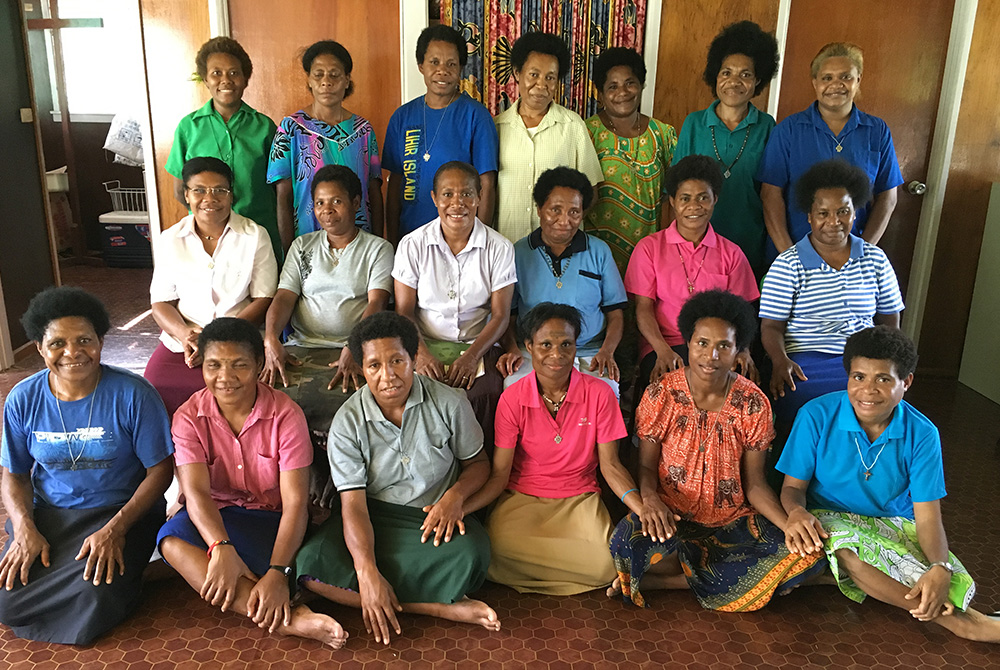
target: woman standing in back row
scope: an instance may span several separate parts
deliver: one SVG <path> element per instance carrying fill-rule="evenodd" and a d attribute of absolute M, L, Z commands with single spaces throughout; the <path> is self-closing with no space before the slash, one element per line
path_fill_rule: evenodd
<path fill-rule="evenodd" d="M 854 103 L 860 89 L 864 63 L 862 48 L 850 43 L 837 42 L 825 45 L 811 63 L 812 83 L 818 100 L 805 110 L 788 117 L 776 126 L 769 139 L 758 172 L 766 226 L 775 250 L 769 249 L 772 258 L 795 244 L 811 231 L 806 212 L 795 207 L 794 190 L 798 181 L 810 167 L 823 160 L 840 159 L 863 169 L 873 186 L 874 198 L 871 208 L 858 208 L 852 233 L 873 244 L 877 244 L 884 232 L 897 200 L 896 188 L 903 183 L 889 128 L 882 119 L 861 112 Z"/>
<path fill-rule="evenodd" d="M 389 172 L 386 205 L 386 238 L 395 245 L 404 236 L 436 218 L 438 212 L 431 195 L 435 174 L 444 164 L 455 161 L 471 164 L 479 174 L 482 190 L 476 216 L 488 224 L 492 222 L 496 195 L 497 135 L 489 110 L 460 91 L 459 81 L 468 57 L 466 42 L 458 32 L 445 24 L 424 28 L 417 40 L 416 59 L 426 87 L 426 94 L 399 107 L 392 115 L 386 133 L 382 166 Z"/>
<path fill-rule="evenodd" d="M 242 99 L 254 67 L 249 57 L 239 42 L 227 37 L 216 37 L 202 45 L 195 58 L 196 71 L 212 98 L 178 123 L 165 169 L 173 178 L 174 196 L 187 209 L 189 205 L 182 173 L 185 163 L 194 157 L 213 157 L 221 160 L 232 170 L 232 211 L 255 222 L 267 231 L 275 257 L 279 262 L 282 258 L 282 238 L 291 231 L 280 230 L 276 211 L 275 190 L 265 185 L 269 152 L 275 133 L 275 124 L 268 116 L 253 109 Z"/>
<path fill-rule="evenodd" d="M 290 237 L 282 242 L 286 251 L 294 238 L 323 229 L 314 211 L 312 182 L 316 173 L 325 165 L 343 165 L 354 171 L 362 182 L 361 203 L 355 215 L 355 224 L 364 230 L 382 236 L 383 226 L 382 176 L 375 133 L 368 120 L 344 108 L 343 101 L 352 94 L 354 87 L 351 77 L 353 62 L 348 50 L 335 41 L 327 40 L 310 45 L 302 57 L 302 66 L 307 75 L 307 86 L 313 98 L 313 103 L 283 119 L 273 142 L 266 180 L 277 185 L 278 217 L 283 230 L 290 231 Z"/>
<path fill-rule="evenodd" d="M 613 47 L 602 52 L 595 65 L 593 78 L 603 109 L 585 122 L 600 160 L 604 179 L 597 190 L 597 201 L 586 217 L 588 231 L 609 244 L 620 273 L 624 275 L 632 251 L 640 239 L 658 230 L 661 214 L 663 177 L 669 166 L 677 141 L 674 127 L 640 113 L 641 94 L 645 84 L 646 69 L 642 56 L 631 48 Z"/>
<path fill-rule="evenodd" d="M 767 237 L 759 185 L 755 178 L 768 138 L 775 125 L 775 119 L 755 106 L 750 100 L 759 95 L 776 73 L 779 60 L 776 39 L 753 22 L 744 21 L 727 26 L 711 43 L 703 76 L 716 100 L 705 109 L 689 114 L 684 122 L 673 158 L 675 163 L 687 156 L 698 154 L 714 157 L 723 171 L 724 187 L 719 193 L 712 220 L 716 232 L 739 246 L 746 256 L 758 281 L 767 270 L 765 249 Z"/>
<path fill-rule="evenodd" d="M 498 192 L 502 199 L 498 203 L 498 231 L 514 243 L 540 226 L 539 217 L 532 196 L 534 187 L 543 172 L 563 165 L 583 172 L 594 186 L 603 180 L 600 162 L 592 144 L 585 124 L 579 115 L 554 101 L 561 80 L 569 71 L 571 60 L 570 53 L 564 41 L 556 35 L 530 31 L 517 39 L 512 48 L 510 57 L 514 77 L 518 85 L 518 98 L 511 107 L 496 116 L 495 121 L 500 140 L 500 168 L 498 178 Z"/>

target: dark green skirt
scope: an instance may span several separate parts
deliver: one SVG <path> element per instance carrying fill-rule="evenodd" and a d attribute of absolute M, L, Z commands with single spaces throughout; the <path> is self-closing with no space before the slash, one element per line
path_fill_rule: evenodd
<path fill-rule="evenodd" d="M 471 516 L 464 518 L 466 535 L 453 534 L 451 541 L 435 547 L 431 538 L 422 544 L 420 527 L 427 515 L 418 508 L 385 503 L 368 498 L 367 503 L 375 540 L 375 556 L 377 568 L 393 588 L 400 603 L 454 603 L 479 588 L 485 580 L 490 558 L 489 538 L 480 522 Z M 358 582 L 353 559 L 345 543 L 341 514 L 334 513 L 305 543 L 296 557 L 296 572 L 300 579 L 313 579 L 329 585 L 357 591 Z"/>

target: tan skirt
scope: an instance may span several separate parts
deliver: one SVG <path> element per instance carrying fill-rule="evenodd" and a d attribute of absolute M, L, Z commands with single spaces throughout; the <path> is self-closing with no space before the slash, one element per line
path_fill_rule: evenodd
<path fill-rule="evenodd" d="M 491 560 L 487 579 L 509 586 L 522 593 L 531 592 L 553 595 L 573 595 L 609 585 L 617 575 L 609 549 L 609 540 L 612 530 L 610 516 L 598 493 L 588 493 L 565 499 L 541 498 L 507 490 L 499 498 L 489 517 L 486 526 L 491 542 Z"/>

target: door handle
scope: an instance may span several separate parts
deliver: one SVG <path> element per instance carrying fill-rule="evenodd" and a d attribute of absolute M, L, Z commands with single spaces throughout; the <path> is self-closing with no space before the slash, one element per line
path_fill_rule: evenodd
<path fill-rule="evenodd" d="M 919 196 L 925 194 L 927 187 L 925 183 L 916 180 L 912 180 L 914 181 L 909 182 L 906 187 L 909 193 L 915 195 Z"/>

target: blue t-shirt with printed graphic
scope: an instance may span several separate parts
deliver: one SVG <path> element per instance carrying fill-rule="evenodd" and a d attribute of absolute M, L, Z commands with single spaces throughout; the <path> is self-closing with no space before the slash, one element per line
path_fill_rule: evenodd
<path fill-rule="evenodd" d="M 23 380 L 12 389 L 4 404 L 2 443 L 0 447 L 0 463 L 13 474 L 31 474 L 35 506 L 83 509 L 126 504 L 146 475 L 145 470 L 170 456 L 173 451 L 169 420 L 162 401 L 150 382 L 124 369 L 101 365 L 101 379 L 93 393 L 76 401 L 58 401 L 48 385 L 49 370 L 43 370 Z"/>

